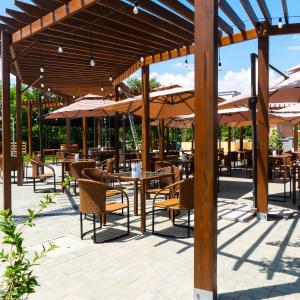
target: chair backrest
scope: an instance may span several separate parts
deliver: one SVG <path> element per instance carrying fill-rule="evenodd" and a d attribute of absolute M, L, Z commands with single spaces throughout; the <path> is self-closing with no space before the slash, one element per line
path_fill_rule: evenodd
<path fill-rule="evenodd" d="M 156 171 L 165 167 L 169 167 L 172 166 L 172 163 L 168 161 L 156 161 L 155 164 L 155 171 Z"/>
<path fill-rule="evenodd" d="M 174 181 L 174 177 L 170 176 L 168 176 L 159 179 L 159 188 L 163 188 L 173 183 Z M 172 166 L 167 166 L 169 167 L 164 167 L 160 169 L 157 170 L 157 172 L 166 173 L 174 173 L 174 167 Z"/>
<path fill-rule="evenodd" d="M 32 159 L 30 159 L 31 164 L 32 168 L 32 176 L 33 178 L 37 178 L 40 174 L 40 162 Z"/>
<path fill-rule="evenodd" d="M 173 166 L 173 171 L 175 178 L 175 182 L 178 182 L 182 180 L 182 171 L 179 167 Z"/>
<path fill-rule="evenodd" d="M 194 178 L 189 178 L 184 180 L 180 183 L 179 194 L 179 208 L 190 209 L 194 209 Z"/>
<path fill-rule="evenodd" d="M 106 172 L 109 173 L 114 173 L 114 166 L 116 159 L 117 158 L 110 158 L 107 160 L 106 167 Z"/>
<path fill-rule="evenodd" d="M 83 178 L 89 179 L 92 180 L 99 182 L 103 182 L 103 174 L 105 174 L 105 172 L 97 168 L 86 168 L 82 170 L 82 174 Z"/>
<path fill-rule="evenodd" d="M 80 188 L 80 212 L 88 214 L 104 214 L 106 209 L 106 188 L 104 184 L 92 180 L 82 179 L 78 179 L 78 183 Z"/>
<path fill-rule="evenodd" d="M 71 177 L 72 177 L 77 180 L 77 179 L 82 178 L 82 170 L 88 168 L 95 168 L 95 161 L 78 161 L 71 163 L 69 167 L 70 167 L 70 173 Z"/>

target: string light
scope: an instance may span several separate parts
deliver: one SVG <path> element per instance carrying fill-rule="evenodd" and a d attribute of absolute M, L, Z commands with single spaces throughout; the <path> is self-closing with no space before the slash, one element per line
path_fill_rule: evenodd
<path fill-rule="evenodd" d="M 48 88 L 48 92 L 52 91 L 50 90 L 52 89 Z"/>
<path fill-rule="evenodd" d="M 109 81 L 113 81 L 112 75 L 109 76 Z"/>
<path fill-rule="evenodd" d="M 101 86 L 101 92 L 105 91 L 104 90 L 103 86 L 102 88 Z"/>
<path fill-rule="evenodd" d="M 44 77 L 44 75 L 42 74 L 40 74 L 40 79 L 43 79 Z"/>
<path fill-rule="evenodd" d="M 140 13 L 139 12 L 138 6 L 138 2 L 139 1 L 135 0 L 134 3 L 133 13 L 136 14 Z"/>
<path fill-rule="evenodd" d="M 42 87 L 40 88 L 44 88 L 45 86 L 44 82 L 42 81 L 40 86 Z"/>
<path fill-rule="evenodd" d="M 59 53 L 63 53 L 63 49 L 62 45 L 59 45 L 58 50 Z"/>
<path fill-rule="evenodd" d="M 218 69 L 220 72 L 222 69 L 222 65 L 220 55 L 220 48 L 219 50 L 219 56 Z"/>
<path fill-rule="evenodd" d="M 186 57 L 184 65 L 185 68 L 188 68 L 188 59 L 186 54 Z"/>
<path fill-rule="evenodd" d="M 122 92 L 122 89 L 119 85 L 118 90 L 118 92 Z"/>
<path fill-rule="evenodd" d="M 282 29 L 283 27 L 282 19 L 280 16 L 278 23 L 278 25 L 277 25 L 279 29 Z"/>
<path fill-rule="evenodd" d="M 73 99 L 75 99 L 75 96 L 73 94 Z"/>
<path fill-rule="evenodd" d="M 95 67 L 96 63 L 93 56 L 92 41 L 91 30 L 90 32 L 90 65 L 91 67 Z"/>
<path fill-rule="evenodd" d="M 109 96 L 112 97 L 112 93 L 110 93 Z"/>
<path fill-rule="evenodd" d="M 42 63 L 40 67 L 40 72 L 43 73 L 45 72 L 44 65 Z"/>
<path fill-rule="evenodd" d="M 93 56 L 91 56 L 90 61 L 90 65 L 91 67 L 95 67 L 96 64 L 94 59 Z"/>

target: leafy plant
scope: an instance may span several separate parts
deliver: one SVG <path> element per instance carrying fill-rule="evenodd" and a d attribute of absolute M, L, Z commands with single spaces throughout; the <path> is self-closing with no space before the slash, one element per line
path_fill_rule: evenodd
<path fill-rule="evenodd" d="M 0 298 L 4 300 L 25 299 L 31 294 L 35 292 L 35 288 L 39 285 L 37 278 L 33 273 L 33 269 L 44 256 L 50 251 L 54 250 L 57 246 L 51 242 L 46 246 L 42 245 L 42 251 L 37 251 L 32 255 L 24 245 L 24 240 L 23 231 L 25 227 L 34 227 L 35 225 L 34 221 L 37 215 L 41 214 L 47 206 L 54 203 L 54 195 L 47 195 L 40 202 L 38 209 L 34 210 L 30 209 L 27 210 L 27 216 L 18 223 L 9 210 L 0 211 L 0 231 L 3 235 L 2 240 L 2 245 L 5 247 L 0 250 L 0 260 L 3 265 L 4 269 L 0 282 Z"/>
<path fill-rule="evenodd" d="M 269 137 L 269 148 L 278 150 L 282 149 L 283 144 L 282 139 L 282 137 L 278 131 L 274 129 L 273 131 L 272 129 L 271 135 Z"/>

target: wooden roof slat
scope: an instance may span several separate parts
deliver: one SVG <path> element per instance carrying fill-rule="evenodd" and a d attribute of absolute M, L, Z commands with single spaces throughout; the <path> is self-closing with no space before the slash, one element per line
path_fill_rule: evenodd
<path fill-rule="evenodd" d="M 146 31 L 150 32 L 156 30 L 160 31 L 156 34 L 162 35 L 167 33 L 177 39 L 184 41 L 189 40 L 193 40 L 193 33 L 189 34 L 185 31 L 178 27 L 175 32 L 175 27 L 153 15 L 147 13 L 141 10 L 140 9 L 139 14 L 135 15 L 132 11 L 132 6 L 124 3 L 108 0 L 102 0 L 96 3 L 100 6 L 106 7 L 110 10 L 107 11 L 115 10 L 114 11 L 119 14 L 118 18 L 122 17 L 119 15 L 123 15 L 126 20 L 134 26 L 140 27 L 143 26 L 143 27 L 148 26 Z M 109 17 L 115 19 L 115 14 L 113 14 Z"/>
<path fill-rule="evenodd" d="M 13 32 L 12 28 L 8 27 L 6 24 L 0 23 L 0 31 L 3 31 L 8 33 L 12 33 Z M 1 42 L 0 40 L 0 44 L 1 46 Z"/>
<path fill-rule="evenodd" d="M 233 28 L 223 19 L 219 16 L 218 19 L 218 24 L 219 28 L 223 30 L 223 31 L 229 35 L 232 35 L 233 33 Z"/>
<path fill-rule="evenodd" d="M 170 9 L 171 9 L 181 16 L 193 23 L 194 21 L 194 12 L 180 2 L 179 1 L 169 0 L 158 0 L 166 6 Z"/>
<path fill-rule="evenodd" d="M 270 12 L 266 3 L 265 0 L 257 0 L 258 4 L 263 15 L 266 21 L 269 25 L 272 25 L 272 18 Z"/>
<path fill-rule="evenodd" d="M 289 17 L 287 4 L 286 0 L 281 0 L 284 14 L 285 22 L 287 24 L 289 24 Z"/>
<path fill-rule="evenodd" d="M 228 3 L 226 0 L 219 0 L 219 6 L 221 9 L 233 23 L 234 24 L 235 24 L 240 31 L 245 31 L 246 29 L 246 28 L 245 24 Z"/>
<path fill-rule="evenodd" d="M 23 24 L 18 21 L 14 18 L 9 17 L 0 15 L 0 20 L 4 23 L 9 27 L 13 29 L 17 30 L 23 27 Z"/>
<path fill-rule="evenodd" d="M 259 22 L 259 20 L 249 0 L 240 0 L 241 3 L 246 12 L 254 27 L 256 27 Z"/>
<path fill-rule="evenodd" d="M 23 2 L 18 0 L 15 0 L 15 5 L 23 11 L 30 16 L 37 17 L 35 18 L 40 18 L 46 14 L 47 12 L 46 10 L 42 9 L 39 7 L 26 3 Z"/>
<path fill-rule="evenodd" d="M 33 17 L 26 14 L 22 12 L 10 9 L 6 9 L 6 13 L 12 17 L 14 18 L 21 23 L 28 24 L 36 20 L 37 19 Z"/>
<path fill-rule="evenodd" d="M 48 11 L 52 11 L 52 10 L 56 9 L 62 5 L 61 3 L 55 1 L 43 0 L 30 0 L 34 3 L 41 8 Z"/>

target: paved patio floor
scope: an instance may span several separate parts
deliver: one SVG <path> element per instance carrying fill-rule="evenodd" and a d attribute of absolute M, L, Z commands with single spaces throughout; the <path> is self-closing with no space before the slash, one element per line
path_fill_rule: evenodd
<path fill-rule="evenodd" d="M 48 241 L 54 242 L 60 247 L 48 255 L 36 269 L 40 284 L 36 294 L 28 299 L 74 300 L 111 299 L 139 299 L 143 300 L 154 299 L 192 299 L 193 291 L 193 238 L 185 239 L 170 239 L 150 235 L 151 217 L 147 216 L 147 234 L 140 235 L 140 216 L 134 216 L 131 208 L 131 236 L 105 244 L 93 244 L 90 234 L 81 242 L 79 235 L 79 219 L 78 208 L 79 198 L 60 193 L 56 198 L 56 204 L 48 208 L 44 216 L 37 219 L 37 226 L 25 232 L 27 244 L 34 250 Z M 246 223 L 238 223 L 221 219 L 218 222 L 218 293 L 220 299 L 300 299 L 300 229 L 299 216 L 288 220 L 276 220 L 260 223 L 253 219 Z M 245 179 L 222 177 L 218 203 L 218 213 L 220 217 L 227 208 L 251 205 L 251 180 Z M 13 212 L 19 216 L 24 214 L 27 208 L 35 208 L 45 193 L 33 193 L 32 183 L 28 182 L 22 187 L 13 186 Z M 107 235 L 119 234 L 123 230 L 126 220 L 125 216 L 108 216 L 108 226 L 96 235 L 99 239 Z M 171 233 L 184 234 L 183 228 L 173 228 L 165 211 L 157 214 L 157 229 Z M 270 183 L 270 193 L 277 193 L 282 189 L 282 185 Z M 86 229 L 91 229 L 92 223 L 87 219 L 84 224 Z M 178 222 L 185 222 L 186 216 L 182 213 L 178 218 Z M 132 199 L 133 188 L 129 184 L 126 188 Z M 298 206 L 292 206 L 289 201 L 286 205 L 294 209 Z M 147 205 L 149 209 L 152 202 L 148 200 Z M 2 184 L 0 184 L 0 190 L 2 198 Z M 38 185 L 43 188 L 44 184 Z"/>

